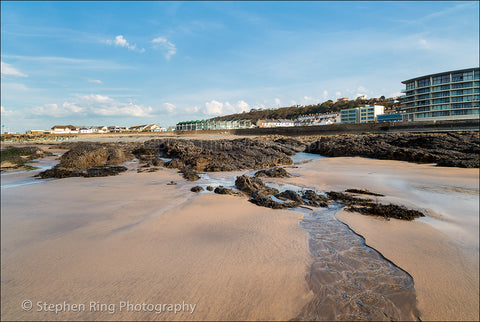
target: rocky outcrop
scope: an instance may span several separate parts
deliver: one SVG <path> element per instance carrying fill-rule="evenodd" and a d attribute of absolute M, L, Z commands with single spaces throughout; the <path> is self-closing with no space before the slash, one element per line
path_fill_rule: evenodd
<path fill-rule="evenodd" d="M 377 203 L 373 203 L 366 206 L 360 206 L 362 207 L 353 206 L 349 207 L 344 210 L 352 212 L 357 212 L 365 215 L 378 216 L 383 217 L 387 219 L 392 218 L 404 220 L 412 220 L 420 217 L 424 217 L 424 214 L 421 212 L 416 210 L 405 208 L 407 207 L 391 204 L 386 205 Z"/>
<path fill-rule="evenodd" d="M 231 171 L 247 169 L 263 169 L 285 164 L 292 164 L 292 160 L 288 156 L 294 155 L 297 149 L 281 142 L 276 142 L 270 138 L 264 137 L 251 139 L 247 138 L 228 140 L 204 140 L 166 139 L 156 139 L 147 141 L 138 147 L 138 155 L 158 155 L 173 159 L 165 164 L 165 167 L 181 169 L 185 167 L 190 167 L 195 170 L 200 171 Z"/>
<path fill-rule="evenodd" d="M 378 216 L 386 218 L 392 218 L 404 220 L 411 220 L 425 216 L 422 212 L 416 210 L 405 208 L 407 207 L 391 204 L 386 205 L 374 201 L 370 199 L 365 199 L 354 197 L 344 193 L 331 191 L 326 193 L 332 200 L 336 200 L 346 205 L 345 211 L 358 212 L 365 215 Z"/>
<path fill-rule="evenodd" d="M 0 166 L 2 171 L 7 169 L 30 168 L 34 167 L 29 167 L 25 164 L 35 159 L 39 159 L 51 154 L 50 152 L 46 152 L 38 147 L 9 147 L 0 150 Z"/>
<path fill-rule="evenodd" d="M 326 197 L 322 195 L 317 194 L 315 191 L 311 190 L 306 190 L 302 192 L 302 197 L 305 201 L 305 204 L 310 206 L 317 207 L 328 207 L 330 200 Z"/>
<path fill-rule="evenodd" d="M 274 168 L 264 170 L 260 170 L 255 173 L 255 177 L 263 177 L 278 178 L 282 178 L 291 177 L 291 175 L 283 168 L 278 167 L 274 167 Z"/>
<path fill-rule="evenodd" d="M 246 175 L 242 175 L 237 177 L 235 181 L 235 185 L 240 191 L 244 192 L 250 196 L 252 196 L 254 193 L 266 196 L 267 195 L 273 195 L 279 192 L 277 189 L 268 187 L 263 183 L 263 181 L 258 178 L 252 177 Z"/>
<path fill-rule="evenodd" d="M 183 169 L 179 171 L 182 173 L 184 178 L 188 181 L 195 181 L 200 179 L 200 177 L 196 171 L 190 168 L 183 168 Z"/>
<path fill-rule="evenodd" d="M 320 137 L 306 148 L 305 152 L 314 153 L 329 157 L 352 156 L 359 156 L 378 159 L 408 161 L 422 163 L 435 163 L 440 166 L 469 167 L 467 168 L 479 167 L 480 163 L 480 140 L 478 132 L 448 132 L 446 133 L 392 133 L 386 134 L 340 135 L 324 136 Z"/>
<path fill-rule="evenodd" d="M 191 190 L 191 191 L 196 193 L 200 192 L 204 190 L 203 187 L 199 186 L 194 186 L 196 187 L 192 187 Z"/>
<path fill-rule="evenodd" d="M 96 177 L 113 176 L 118 174 L 127 170 L 127 168 L 123 166 L 107 165 L 100 165 L 87 168 L 88 169 L 68 168 L 60 167 L 56 166 L 51 169 L 44 171 L 37 175 L 39 177 L 43 179 L 48 178 L 58 178 L 56 179 L 71 177 Z"/>
<path fill-rule="evenodd" d="M 60 157 L 60 163 L 51 169 L 41 172 L 38 176 L 41 178 L 56 178 L 77 177 L 81 176 L 86 177 L 92 177 L 116 175 L 128 169 L 122 166 L 116 166 L 123 163 L 132 156 L 128 153 L 130 146 L 119 144 L 105 144 L 80 142 L 75 144 L 68 144 L 72 147 Z"/>
<path fill-rule="evenodd" d="M 234 189 L 227 188 L 223 186 L 219 186 L 214 189 L 214 193 L 218 194 L 229 195 L 241 196 L 242 194 L 239 193 L 233 190 Z"/>
<path fill-rule="evenodd" d="M 279 209 L 292 208 L 296 207 L 300 205 L 300 203 L 296 202 L 290 202 L 280 203 L 273 200 L 268 196 L 266 196 L 260 193 L 254 193 L 250 199 L 248 200 L 251 202 L 257 205 L 274 209 Z"/>
<path fill-rule="evenodd" d="M 281 200 L 286 201 L 288 200 L 296 202 L 299 204 L 303 204 L 303 199 L 299 194 L 292 190 L 287 190 L 285 191 L 284 191 L 275 195 L 275 197 Z"/>

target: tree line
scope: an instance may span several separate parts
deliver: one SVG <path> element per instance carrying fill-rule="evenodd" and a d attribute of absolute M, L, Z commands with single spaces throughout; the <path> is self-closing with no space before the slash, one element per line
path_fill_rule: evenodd
<path fill-rule="evenodd" d="M 211 119 L 215 121 L 225 121 L 245 119 L 250 119 L 254 123 L 261 119 L 286 119 L 293 120 L 301 116 L 305 115 L 321 113 L 321 114 L 338 112 L 343 109 L 352 108 L 364 105 L 379 104 L 388 107 L 399 106 L 399 103 L 395 103 L 387 102 L 383 96 L 379 99 L 360 99 L 344 101 L 343 100 L 335 102 L 331 100 L 313 105 L 283 107 L 275 109 L 253 110 L 246 112 L 216 117 Z"/>

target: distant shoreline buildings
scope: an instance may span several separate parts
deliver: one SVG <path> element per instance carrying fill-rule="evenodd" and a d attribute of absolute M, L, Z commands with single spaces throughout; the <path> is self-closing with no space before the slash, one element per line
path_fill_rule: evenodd
<path fill-rule="evenodd" d="M 173 130 L 181 131 L 216 130 L 243 129 L 256 127 L 261 128 L 303 126 L 317 126 L 342 123 L 355 123 L 388 122 L 473 119 L 479 118 L 480 100 L 480 67 L 471 68 L 444 72 L 417 77 L 401 82 L 406 85 L 402 96 L 385 99 L 385 97 L 369 99 L 369 103 L 374 105 L 366 105 L 343 109 L 337 112 L 311 114 L 298 116 L 295 120 L 285 119 L 260 119 L 253 124 L 251 119 L 231 120 L 201 120 L 178 122 Z M 155 124 L 128 127 L 112 126 L 102 126 L 94 127 L 66 125 L 56 125 L 50 130 L 32 130 L 26 132 L 30 134 L 71 134 L 139 132 L 163 132 L 168 130 Z M 393 106 L 376 105 L 376 102 L 394 103 Z M 348 97 L 337 98 L 337 102 L 348 102 Z M 356 97 L 361 100 L 366 100 L 366 95 Z M 263 111 L 263 109 L 252 109 L 252 111 Z"/>
<path fill-rule="evenodd" d="M 51 130 L 30 130 L 25 133 L 30 134 L 92 134 L 115 133 L 138 132 L 163 132 L 168 130 L 155 124 L 149 124 L 147 125 L 138 125 L 130 127 L 116 126 L 84 126 L 62 125 L 56 125 L 51 128 Z"/>

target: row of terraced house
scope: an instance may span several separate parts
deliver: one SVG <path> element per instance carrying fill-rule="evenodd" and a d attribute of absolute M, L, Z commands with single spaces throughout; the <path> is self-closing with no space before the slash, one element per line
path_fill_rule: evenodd
<path fill-rule="evenodd" d="M 108 133 L 140 132 L 162 132 L 167 130 L 166 128 L 158 126 L 157 124 L 146 124 L 142 125 L 137 125 L 129 127 L 121 126 L 84 126 L 62 125 L 57 125 L 53 126 L 50 130 L 31 130 L 27 131 L 27 134 L 88 134 L 95 133 L 99 134 Z"/>

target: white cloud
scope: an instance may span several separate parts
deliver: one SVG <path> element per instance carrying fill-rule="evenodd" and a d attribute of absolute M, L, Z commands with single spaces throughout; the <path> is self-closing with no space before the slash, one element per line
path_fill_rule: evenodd
<path fill-rule="evenodd" d="M 58 104 L 45 104 L 41 106 L 34 107 L 31 111 L 34 115 L 60 117 L 64 116 L 87 115 L 118 116 L 133 116 L 137 117 L 144 116 L 149 116 L 153 110 L 152 107 L 135 104 L 134 102 L 122 102 L 107 96 L 96 94 L 91 94 L 89 95 L 79 95 L 64 102 L 59 106 Z"/>
<path fill-rule="evenodd" d="M 244 112 L 245 110 L 245 112 L 250 110 L 250 106 L 244 101 L 242 100 L 237 103 L 237 110 L 240 112 Z"/>
<path fill-rule="evenodd" d="M 250 110 L 249 104 L 242 100 L 238 101 L 237 104 L 233 105 L 228 102 L 223 103 L 215 100 L 205 103 L 205 107 L 203 111 L 205 115 L 226 115 L 230 114 L 239 113 Z"/>
<path fill-rule="evenodd" d="M 2 85 L 5 90 L 16 91 L 27 91 L 32 90 L 24 85 L 25 84 L 18 83 L 2 82 Z"/>
<path fill-rule="evenodd" d="M 20 71 L 9 64 L 2 61 L 0 66 L 1 68 L 1 74 L 4 75 L 14 76 L 21 77 L 27 77 L 27 75 L 21 72 Z"/>
<path fill-rule="evenodd" d="M 328 98 L 328 92 L 329 91 L 325 90 L 323 92 L 323 98 L 326 99 Z"/>
<path fill-rule="evenodd" d="M 338 97 L 341 97 L 342 93 L 339 91 L 338 91 L 334 94 Z"/>
<path fill-rule="evenodd" d="M 280 106 L 281 102 L 282 101 L 278 98 L 275 98 L 274 101 L 276 106 Z"/>
<path fill-rule="evenodd" d="M 206 102 L 205 105 L 205 111 L 204 109 L 205 114 L 219 115 L 223 113 L 223 108 L 224 104 L 215 100 L 210 101 L 212 102 Z"/>
<path fill-rule="evenodd" d="M 11 112 L 13 111 L 7 110 L 2 106 L 4 105 L 0 106 L 1 108 L 1 114 L 5 116 L 10 115 L 14 112 Z"/>
<path fill-rule="evenodd" d="M 136 49 L 136 44 L 131 44 L 122 36 L 124 35 L 117 35 L 114 40 L 107 40 L 106 43 L 110 45 L 114 45 L 117 47 L 125 47 L 132 51 Z M 143 48 L 139 50 L 141 53 L 145 52 L 145 49 Z"/>
<path fill-rule="evenodd" d="M 102 81 L 101 80 L 90 79 L 87 81 L 91 83 L 102 84 Z"/>
<path fill-rule="evenodd" d="M 166 37 L 157 37 L 151 41 L 153 45 L 154 48 L 162 47 L 163 49 L 167 51 L 165 55 L 165 56 L 167 60 L 177 52 L 176 46 L 165 38 Z"/>
<path fill-rule="evenodd" d="M 173 112 L 176 108 L 176 106 L 174 104 L 166 102 L 166 103 L 163 104 L 167 111 L 169 112 Z"/>

